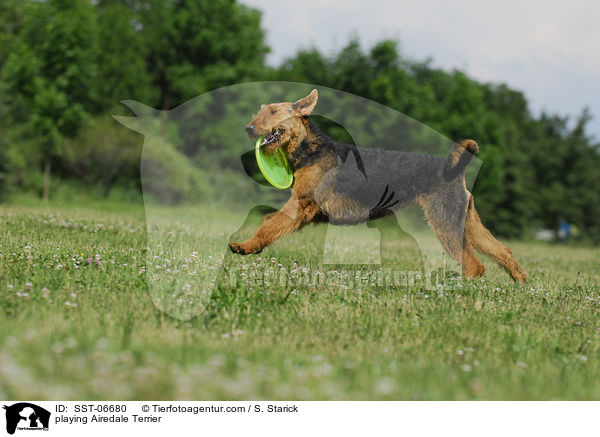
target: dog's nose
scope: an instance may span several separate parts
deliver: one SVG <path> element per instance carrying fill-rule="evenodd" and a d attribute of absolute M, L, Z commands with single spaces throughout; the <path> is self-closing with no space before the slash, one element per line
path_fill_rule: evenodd
<path fill-rule="evenodd" d="M 245 129 L 248 134 L 254 134 L 255 132 L 255 127 L 253 125 L 249 125 L 248 127 L 247 125 Z"/>

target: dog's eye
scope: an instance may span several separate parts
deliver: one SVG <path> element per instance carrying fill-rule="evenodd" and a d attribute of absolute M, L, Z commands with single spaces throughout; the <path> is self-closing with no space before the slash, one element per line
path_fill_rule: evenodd
<path fill-rule="evenodd" d="M 273 115 L 278 111 L 274 110 L 271 110 L 270 113 L 272 115 Z"/>

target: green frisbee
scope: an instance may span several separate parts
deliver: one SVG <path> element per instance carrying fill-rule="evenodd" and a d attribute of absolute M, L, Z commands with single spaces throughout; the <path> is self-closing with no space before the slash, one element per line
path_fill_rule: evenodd
<path fill-rule="evenodd" d="M 263 153 L 261 146 L 264 137 L 260 137 L 257 141 L 255 147 L 255 154 L 258 167 L 265 178 L 270 184 L 279 189 L 287 189 L 293 184 L 293 173 L 291 169 L 286 155 L 282 148 L 279 148 L 276 153 L 269 155 Z"/>

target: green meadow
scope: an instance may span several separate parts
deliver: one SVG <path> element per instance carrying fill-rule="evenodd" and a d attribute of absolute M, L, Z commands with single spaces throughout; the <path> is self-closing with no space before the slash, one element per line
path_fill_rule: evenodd
<path fill-rule="evenodd" d="M 242 284 L 219 279 L 200 314 L 190 320 L 179 320 L 156 308 L 161 305 L 148 287 L 150 248 L 143 207 L 105 203 L 80 207 L 61 205 L 1 206 L 0 216 L 0 399 L 207 399 L 394 400 L 533 400 L 600 399 L 600 302 L 600 249 L 533 242 L 506 241 L 530 277 L 527 286 L 517 285 L 490 260 L 483 259 L 488 272 L 481 280 L 462 280 L 452 289 L 429 290 L 419 285 L 385 286 L 370 284 L 322 286 L 309 281 L 292 286 L 278 282 Z M 328 273 L 316 254 L 314 242 L 321 229 L 313 225 L 285 238 L 258 255 L 215 260 L 233 270 L 259 275 L 276 265 L 279 270 Z M 214 231 L 195 237 L 209 244 L 220 244 L 233 214 L 207 209 L 190 211 Z M 415 269 L 415 254 L 400 247 L 394 260 L 400 268 Z M 177 233 L 183 226 L 165 211 L 162 223 Z M 343 242 L 352 251 L 363 250 L 362 242 L 353 239 Z M 195 236 L 195 228 L 185 228 L 184 235 Z"/>

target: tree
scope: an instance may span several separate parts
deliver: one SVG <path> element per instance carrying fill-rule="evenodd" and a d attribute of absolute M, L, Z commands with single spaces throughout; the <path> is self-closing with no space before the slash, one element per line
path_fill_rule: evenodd
<path fill-rule="evenodd" d="M 307 50 L 300 50 L 294 58 L 285 60 L 279 68 L 277 74 L 277 79 L 282 80 L 299 81 L 319 85 L 331 86 L 332 80 L 330 70 L 329 60 L 322 55 L 315 47 Z"/>
<path fill-rule="evenodd" d="M 48 200 L 50 192 L 50 174 L 53 160 L 59 158 L 64 136 L 73 136 L 82 120 L 86 118 L 90 109 L 94 106 L 97 96 L 92 85 L 96 70 L 95 62 L 97 45 L 96 18 L 93 5 L 85 0 L 51 0 L 46 3 L 26 3 L 23 28 L 18 32 L 14 46 L 15 50 L 9 55 L 3 67 L 3 78 L 7 86 L 7 92 L 20 98 L 21 110 L 28 113 L 28 120 L 32 128 L 43 141 L 44 171 L 43 198 Z"/>
<path fill-rule="evenodd" d="M 128 0 L 102 0 L 97 3 L 98 37 L 101 45 L 96 62 L 97 66 L 96 86 L 98 95 L 96 112 L 105 111 L 114 108 L 119 101 L 129 99 L 150 102 L 156 99 L 156 93 L 151 84 L 152 77 L 150 71 L 146 66 L 147 48 L 141 35 L 142 25 L 139 19 L 137 10 L 129 4 Z"/>
<path fill-rule="evenodd" d="M 146 46 L 147 68 L 159 93 L 158 107 L 167 110 L 197 95 L 212 89 L 258 77 L 263 68 L 264 59 L 268 50 L 264 42 L 264 35 L 260 25 L 260 12 L 229 0 L 147 0 L 139 12 L 142 36 Z"/>

